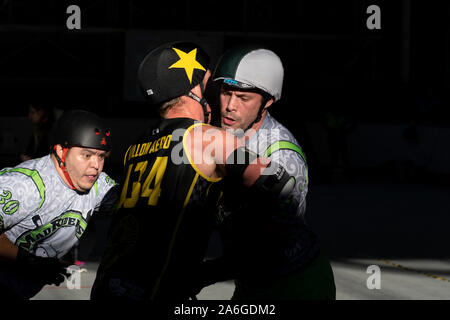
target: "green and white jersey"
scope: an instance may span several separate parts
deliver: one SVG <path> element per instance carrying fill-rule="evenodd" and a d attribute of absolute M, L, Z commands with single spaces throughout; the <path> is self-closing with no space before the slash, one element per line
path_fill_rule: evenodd
<path fill-rule="evenodd" d="M 58 174 L 50 155 L 37 159 L 24 162 L 13 168 L 6 168 L 0 171 L 0 233 L 4 232 L 8 239 L 16 245 L 25 249 L 38 256 L 62 258 L 79 240 L 86 228 L 91 216 L 103 203 L 105 196 L 115 183 L 107 174 L 101 173 L 97 181 L 88 193 L 82 194 L 71 189 L 66 185 Z"/>
<path fill-rule="evenodd" d="M 236 289 L 245 291 L 242 286 L 250 288 L 260 282 L 262 278 L 273 280 L 296 271 L 310 263 L 315 257 L 319 249 L 317 238 L 307 225 L 305 216 L 306 206 L 306 197 L 308 190 L 308 171 L 305 157 L 301 148 L 291 132 L 267 113 L 262 125 L 256 132 L 244 132 L 249 138 L 247 142 L 247 148 L 256 153 L 282 165 L 295 181 L 295 187 L 288 196 L 274 204 L 254 198 L 247 205 L 237 206 L 229 212 L 226 200 L 227 195 L 224 191 L 224 212 L 219 210 L 219 215 L 229 215 L 233 216 L 224 225 L 224 252 L 228 252 L 236 269 Z"/>
<path fill-rule="evenodd" d="M 295 187 L 292 192 L 292 196 L 296 201 L 292 203 L 297 207 L 291 209 L 296 210 L 296 214 L 300 216 L 304 215 L 306 207 L 306 197 L 308 190 L 308 170 L 305 156 L 299 144 L 291 132 L 274 118 L 267 112 L 265 119 L 260 128 L 251 136 L 247 142 L 247 148 L 261 156 L 269 158 L 273 161 L 282 165 L 291 176 L 295 178 Z"/>

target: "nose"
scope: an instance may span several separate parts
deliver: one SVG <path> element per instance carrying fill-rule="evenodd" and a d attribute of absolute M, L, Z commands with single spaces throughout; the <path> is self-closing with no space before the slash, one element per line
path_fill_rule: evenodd
<path fill-rule="evenodd" d="M 237 109 L 237 100 L 236 102 L 237 97 L 233 94 L 231 94 L 228 99 L 226 106 L 226 110 L 229 112 L 235 112 Z"/>
<path fill-rule="evenodd" d="M 91 166 L 97 170 L 99 169 L 101 160 L 100 160 L 98 156 L 95 155 L 91 157 Z"/>

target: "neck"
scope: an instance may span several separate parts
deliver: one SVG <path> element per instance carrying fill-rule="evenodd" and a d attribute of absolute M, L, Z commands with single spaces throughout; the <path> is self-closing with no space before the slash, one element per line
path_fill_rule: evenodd
<path fill-rule="evenodd" d="M 194 100 L 195 105 L 189 101 L 185 101 L 175 106 L 174 106 L 168 110 L 164 117 L 164 118 L 168 119 L 177 118 L 188 118 L 203 122 L 204 120 L 203 112 L 199 113 L 197 109 L 197 104 Z"/>
<path fill-rule="evenodd" d="M 52 152 L 51 157 L 52 161 L 55 167 L 58 174 L 66 185 L 70 188 L 72 189 L 69 182 L 68 181 L 63 172 L 63 171 L 60 166 L 58 162 L 58 161 L 53 153 Z"/>
<path fill-rule="evenodd" d="M 251 128 L 250 128 L 246 131 L 246 135 L 248 135 L 248 137 L 252 136 L 262 125 L 266 117 L 267 111 L 268 110 L 265 110 L 262 115 L 260 121 L 256 122 L 258 123 L 253 124 Z"/>

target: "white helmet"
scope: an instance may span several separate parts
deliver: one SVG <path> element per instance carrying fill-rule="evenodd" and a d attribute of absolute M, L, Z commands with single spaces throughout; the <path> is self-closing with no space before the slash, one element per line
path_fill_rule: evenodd
<path fill-rule="evenodd" d="M 259 47 L 247 47 L 236 47 L 224 53 L 217 65 L 213 77 L 214 81 L 222 81 L 228 85 L 244 89 L 251 89 L 256 88 L 265 92 L 274 98 L 274 102 L 278 101 L 281 97 L 283 81 L 284 71 L 282 63 L 280 59 L 273 51 Z"/>

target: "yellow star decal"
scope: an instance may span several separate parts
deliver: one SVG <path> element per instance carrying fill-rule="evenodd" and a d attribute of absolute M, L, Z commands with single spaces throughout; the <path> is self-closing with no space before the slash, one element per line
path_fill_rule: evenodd
<path fill-rule="evenodd" d="M 181 68 L 185 69 L 186 74 L 191 84 L 192 82 L 192 78 L 194 70 L 195 69 L 199 69 L 205 71 L 207 71 L 205 69 L 196 59 L 197 48 L 196 48 L 192 50 L 188 53 L 182 51 L 176 48 L 172 48 L 177 54 L 179 56 L 180 60 L 179 60 L 170 66 L 169 69 L 174 68 Z"/>

